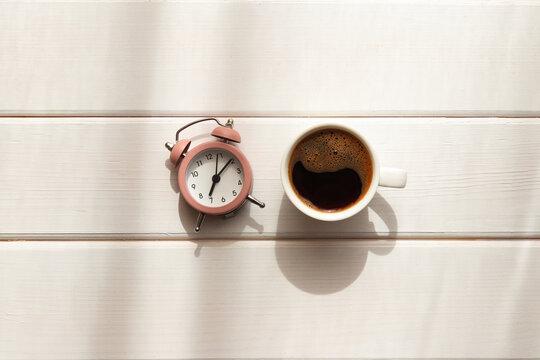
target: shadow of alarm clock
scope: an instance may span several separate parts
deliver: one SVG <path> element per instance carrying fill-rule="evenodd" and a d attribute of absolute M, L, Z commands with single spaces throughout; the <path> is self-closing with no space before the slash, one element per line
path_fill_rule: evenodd
<path fill-rule="evenodd" d="M 233 120 L 229 119 L 225 125 L 214 118 L 205 118 L 190 123 L 180 128 L 176 133 L 176 145 L 168 142 L 164 145 L 170 152 L 170 160 L 176 166 L 180 164 L 178 172 L 178 183 L 181 195 L 190 206 L 199 212 L 195 227 L 196 232 L 200 231 L 201 225 L 206 215 L 225 215 L 233 213 L 243 205 L 247 200 L 264 209 L 265 204 L 255 198 L 251 194 L 253 182 L 253 176 L 251 167 L 245 155 L 235 146 L 230 143 L 241 143 L 240 133 L 233 129 Z M 210 134 L 220 139 L 202 143 L 188 151 L 192 141 L 188 139 L 179 139 L 179 133 L 188 127 L 204 121 L 214 121 L 219 125 Z"/>

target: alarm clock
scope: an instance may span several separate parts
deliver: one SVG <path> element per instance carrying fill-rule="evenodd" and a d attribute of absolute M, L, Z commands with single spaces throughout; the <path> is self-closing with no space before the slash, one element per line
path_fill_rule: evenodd
<path fill-rule="evenodd" d="M 214 118 L 207 118 L 194 121 L 180 128 L 176 133 L 176 145 L 168 142 L 164 145 L 170 152 L 170 160 L 175 166 L 179 165 L 178 174 L 178 183 L 181 195 L 187 204 L 199 212 L 195 227 L 196 232 L 200 231 L 201 225 L 206 215 L 227 215 L 234 214 L 247 200 L 264 209 L 265 204 L 251 195 L 253 183 L 253 174 L 249 163 L 246 157 L 233 143 L 241 143 L 241 136 L 233 127 L 234 122 L 230 118 L 225 125 Z M 191 143 L 190 139 L 179 139 L 179 133 L 186 128 L 202 121 L 214 121 L 219 125 L 210 134 L 219 140 L 208 141 L 198 145 L 189 150 Z"/>

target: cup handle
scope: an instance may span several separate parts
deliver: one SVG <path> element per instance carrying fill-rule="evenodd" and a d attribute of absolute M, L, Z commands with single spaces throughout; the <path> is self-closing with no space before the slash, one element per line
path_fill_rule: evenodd
<path fill-rule="evenodd" d="M 385 167 L 381 167 L 380 170 L 379 185 L 385 187 L 400 188 L 404 188 L 406 184 L 407 180 L 407 173 L 404 169 Z"/>

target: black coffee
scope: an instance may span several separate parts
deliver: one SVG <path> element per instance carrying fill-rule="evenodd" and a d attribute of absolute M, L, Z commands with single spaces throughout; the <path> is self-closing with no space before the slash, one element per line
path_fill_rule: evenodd
<path fill-rule="evenodd" d="M 370 186 L 372 175 L 372 167 L 371 158 L 365 145 L 355 136 L 343 130 L 328 128 L 308 135 L 299 143 L 293 151 L 289 165 L 289 175 L 297 195 L 309 206 L 317 210 L 326 212 L 341 211 L 357 203 L 363 196 Z"/>
<path fill-rule="evenodd" d="M 292 172 L 293 183 L 297 191 L 303 198 L 307 199 L 316 207 L 327 211 L 344 208 L 354 203 L 360 197 L 362 189 L 362 184 L 359 175 L 353 170 L 349 168 L 343 169 L 333 172 L 323 172 L 319 173 L 309 171 L 303 166 L 300 160 L 294 166 Z"/>

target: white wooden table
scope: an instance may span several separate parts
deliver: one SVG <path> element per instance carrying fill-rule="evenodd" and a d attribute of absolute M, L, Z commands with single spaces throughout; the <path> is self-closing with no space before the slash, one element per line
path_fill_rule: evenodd
<path fill-rule="evenodd" d="M 0 359 L 376 358 L 540 358 L 540 43 L 540 1 L 376 2 L 187 1 L 151 3 L 102 1 L 78 3 L 0 1 L 0 239 L 0 305 Z M 381 189 L 367 210 L 344 222 L 321 224 L 302 215 L 284 197 L 278 170 L 282 153 L 294 134 L 317 122 L 340 122 L 357 128 L 375 144 L 384 165 L 407 168 L 410 176 L 406 190 Z M 244 139 L 240 145 L 251 161 L 255 176 L 254 193 L 268 205 L 263 209 L 248 205 L 232 219 L 208 218 L 200 235 L 192 232 L 196 214 L 180 199 L 164 142 L 172 140 L 178 126 L 207 115 L 233 118 Z M 189 129 L 186 134 L 201 142 L 212 124 Z"/>

